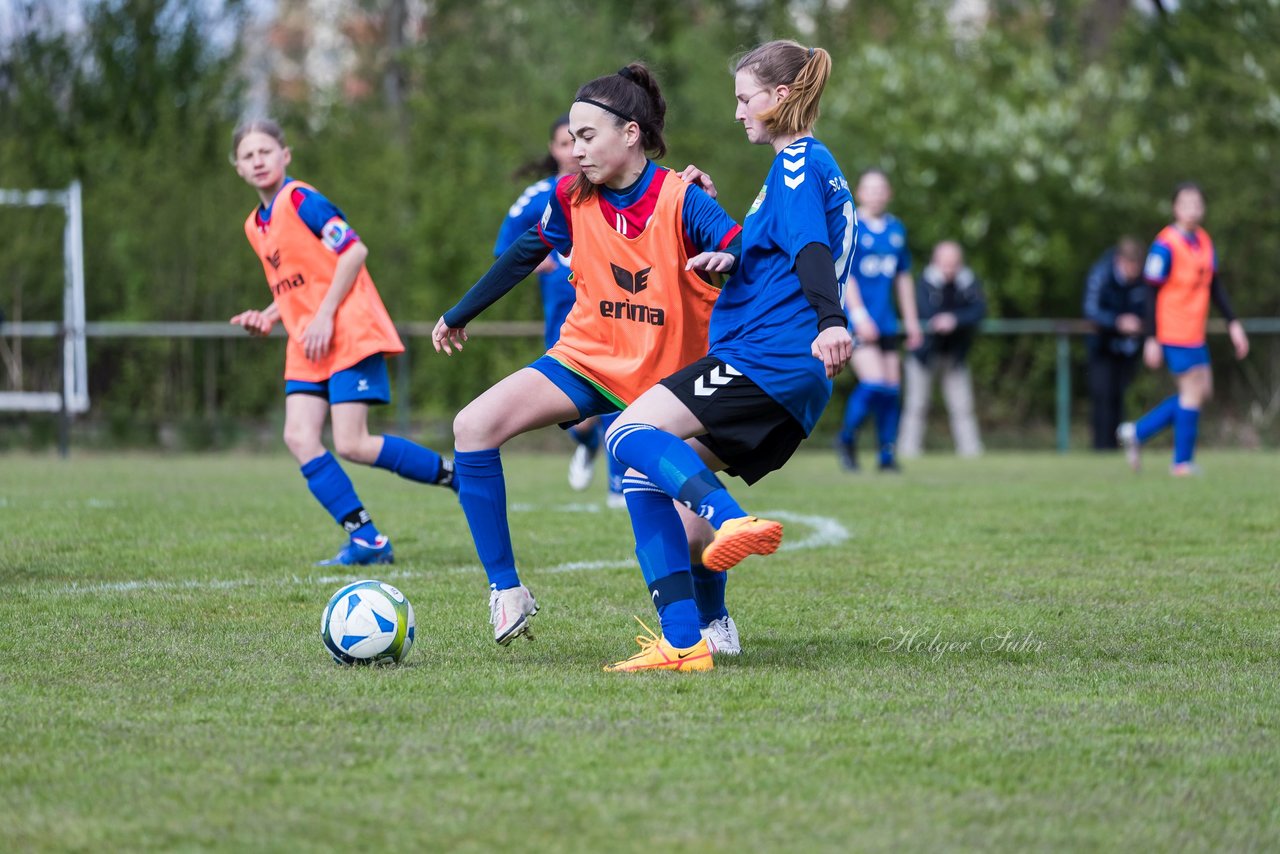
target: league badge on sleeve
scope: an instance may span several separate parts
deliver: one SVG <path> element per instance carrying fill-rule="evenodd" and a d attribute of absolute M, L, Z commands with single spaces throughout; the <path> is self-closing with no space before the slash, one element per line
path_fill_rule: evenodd
<path fill-rule="evenodd" d="M 324 245 L 332 251 L 339 252 L 352 242 L 355 238 L 355 234 L 347 222 L 335 216 L 327 222 L 323 228 L 321 234 Z"/>

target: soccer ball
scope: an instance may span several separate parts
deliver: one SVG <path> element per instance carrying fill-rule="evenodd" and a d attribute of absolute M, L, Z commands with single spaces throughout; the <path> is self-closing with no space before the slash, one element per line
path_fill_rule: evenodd
<path fill-rule="evenodd" d="M 343 664 L 380 664 L 402 662 L 408 655 L 415 639 L 415 620 L 413 607 L 402 593 L 391 585 L 374 580 L 363 580 L 343 586 L 330 599 L 323 612 L 321 627 L 322 641 L 336 663 Z"/>

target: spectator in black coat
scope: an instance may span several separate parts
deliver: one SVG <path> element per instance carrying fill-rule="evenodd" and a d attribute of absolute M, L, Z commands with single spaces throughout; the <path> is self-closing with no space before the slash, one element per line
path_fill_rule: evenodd
<path fill-rule="evenodd" d="M 1139 242 L 1126 236 L 1101 256 L 1088 273 L 1083 302 L 1083 315 L 1097 325 L 1097 331 L 1088 338 L 1088 386 L 1092 404 L 1093 446 L 1095 450 L 1112 450 L 1118 448 L 1116 431 L 1123 419 L 1123 398 L 1137 371 L 1142 352 L 1145 331 L 1143 322 L 1151 296 L 1141 277 L 1144 249 Z"/>

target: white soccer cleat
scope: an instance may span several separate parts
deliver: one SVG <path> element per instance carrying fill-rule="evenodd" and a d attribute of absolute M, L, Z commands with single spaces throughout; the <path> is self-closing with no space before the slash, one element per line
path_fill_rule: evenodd
<path fill-rule="evenodd" d="M 596 454 L 589 451 L 585 445 L 579 445 L 575 450 L 571 458 L 568 470 L 568 483 L 574 491 L 582 492 L 589 488 L 594 476 L 594 462 Z"/>
<path fill-rule="evenodd" d="M 530 591 L 523 585 L 503 590 L 491 590 L 489 603 L 490 611 L 490 621 L 494 628 L 494 636 L 497 643 L 504 646 L 508 644 L 516 637 L 523 635 L 528 639 L 532 639 L 530 620 L 538 611 L 538 606 Z"/>
<path fill-rule="evenodd" d="M 1141 449 L 1136 434 L 1136 425 L 1132 422 L 1124 422 L 1117 427 L 1116 437 L 1124 452 L 1126 460 L 1133 471 L 1138 472 L 1141 467 Z"/>
<path fill-rule="evenodd" d="M 705 628 L 701 629 L 701 637 L 707 641 L 708 646 L 713 654 L 736 655 L 741 654 L 741 646 L 737 627 L 730 615 L 713 621 Z"/>

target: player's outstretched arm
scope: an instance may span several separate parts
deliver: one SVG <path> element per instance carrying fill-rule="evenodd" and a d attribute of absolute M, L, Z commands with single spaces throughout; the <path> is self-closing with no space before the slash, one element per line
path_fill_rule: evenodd
<path fill-rule="evenodd" d="M 460 350 L 467 339 L 464 327 L 528 276 L 549 254 L 552 249 L 542 240 L 537 228 L 532 228 L 516 240 L 494 263 L 481 279 L 467 291 L 460 301 L 442 315 L 433 331 L 432 338 L 436 351 L 452 355 L 452 346 Z"/>

